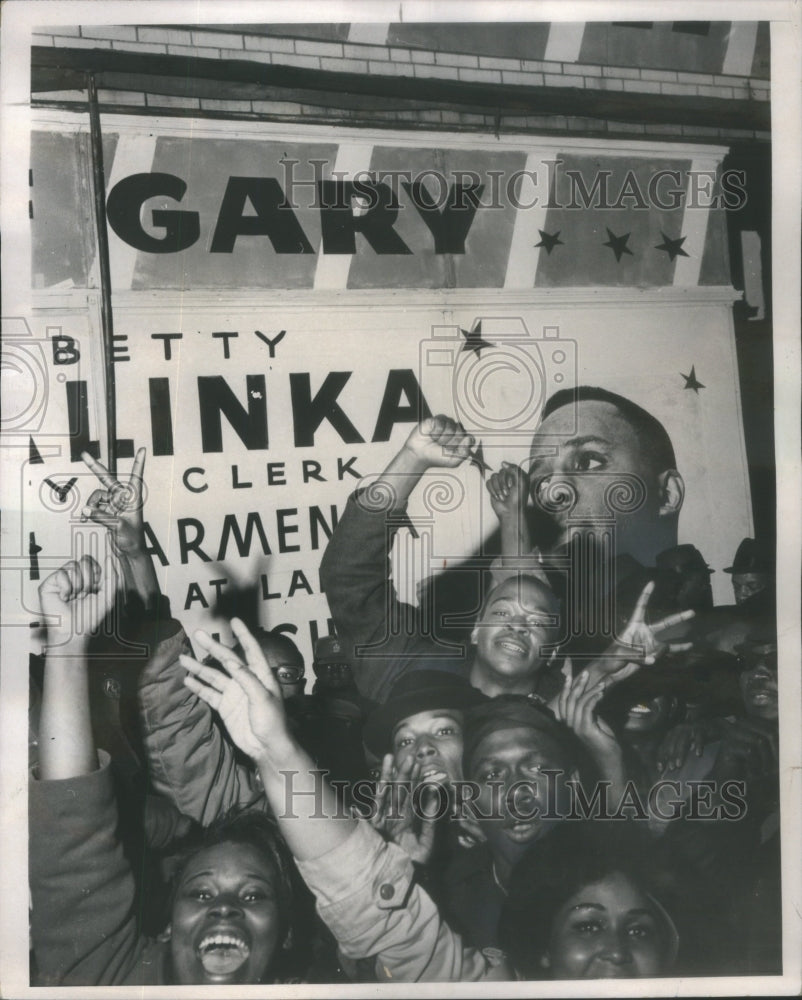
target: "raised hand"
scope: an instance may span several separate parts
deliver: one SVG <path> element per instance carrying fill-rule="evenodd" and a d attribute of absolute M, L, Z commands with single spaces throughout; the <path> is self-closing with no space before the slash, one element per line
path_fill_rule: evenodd
<path fill-rule="evenodd" d="M 213 667 L 206 666 L 183 653 L 179 661 L 190 673 L 184 680 L 185 685 L 218 712 L 234 743 L 257 763 L 272 764 L 281 759 L 287 747 L 295 745 L 289 732 L 280 686 L 273 674 L 258 643 L 240 619 L 232 619 L 231 627 L 244 652 L 246 663 L 231 649 L 218 642 L 201 629 L 193 636 L 200 647 L 210 653 L 225 669 L 226 673 Z"/>
<path fill-rule="evenodd" d="M 526 472 L 520 467 L 507 462 L 502 462 L 501 469 L 487 478 L 486 485 L 491 501 L 491 505 L 495 513 L 500 520 L 518 515 L 526 508 L 528 501 L 529 480 Z"/>
<path fill-rule="evenodd" d="M 103 569 L 89 554 L 77 560 L 68 562 L 45 579 L 40 585 L 38 590 L 42 613 L 48 620 L 48 646 L 53 647 L 74 644 L 86 645 L 113 606 L 117 585 L 117 576 L 112 559 L 107 559 Z"/>
<path fill-rule="evenodd" d="M 475 442 L 474 437 L 466 432 L 456 421 L 443 415 L 424 419 L 410 434 L 404 446 L 405 450 L 413 455 L 418 464 L 424 466 L 457 467 L 470 455 Z"/>
<path fill-rule="evenodd" d="M 369 823 L 387 839 L 398 845 L 414 862 L 425 864 L 432 855 L 435 836 L 435 821 L 429 817 L 415 815 L 412 790 L 418 782 L 421 766 L 411 755 L 404 759 L 400 768 L 396 768 L 392 754 L 386 754 L 383 759 L 381 772 L 374 797 L 374 807 L 369 817 Z M 398 795 L 393 795 L 394 785 L 398 790 Z M 419 796 L 418 801 L 422 800 L 424 796 Z"/>
<path fill-rule="evenodd" d="M 137 451 L 127 483 L 121 482 L 112 475 L 104 465 L 84 451 L 81 456 L 85 464 L 96 476 L 103 487 L 92 493 L 82 511 L 82 520 L 90 520 L 106 528 L 115 551 L 121 555 L 141 551 L 144 547 L 143 513 L 144 499 L 144 482 L 143 478 L 146 450 L 143 446 Z"/>
<path fill-rule="evenodd" d="M 660 634 L 695 616 L 693 609 L 671 614 L 657 622 L 651 623 L 646 622 L 646 611 L 656 583 L 652 580 L 644 587 L 631 616 L 622 634 L 594 664 L 595 676 L 615 676 L 615 681 L 619 682 L 632 674 L 641 665 L 653 665 L 664 653 L 677 653 L 692 649 L 692 642 L 662 642 L 659 638 Z"/>
<path fill-rule="evenodd" d="M 587 671 L 582 671 L 574 678 L 567 677 L 555 706 L 555 715 L 569 727 L 600 763 L 619 759 L 621 753 L 619 744 L 613 731 L 606 722 L 598 717 L 596 709 L 608 686 L 605 680 L 593 682 Z"/>

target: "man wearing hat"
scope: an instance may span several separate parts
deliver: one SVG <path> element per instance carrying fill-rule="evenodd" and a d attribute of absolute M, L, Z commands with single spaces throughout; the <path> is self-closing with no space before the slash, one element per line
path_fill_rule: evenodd
<path fill-rule="evenodd" d="M 460 820 L 478 842 L 475 847 L 458 852 L 444 874 L 443 910 L 451 926 L 462 934 L 465 940 L 479 948 L 498 947 L 497 926 L 513 867 L 527 851 L 560 822 L 565 810 L 566 781 L 577 777 L 585 755 L 570 728 L 555 719 L 549 710 L 520 695 L 503 695 L 486 701 L 467 713 L 464 732 L 463 767 L 465 778 L 480 789 L 472 815 Z"/>
<path fill-rule="evenodd" d="M 736 605 L 745 613 L 758 613 L 767 612 L 771 609 L 773 597 L 774 564 L 764 545 L 751 538 L 744 538 L 739 545 L 732 565 L 725 568 L 724 572 L 731 574 Z"/>
<path fill-rule="evenodd" d="M 464 679 L 452 673 L 436 669 L 417 669 L 401 677 L 387 700 L 369 715 L 362 732 L 366 752 L 382 763 L 371 822 L 386 837 L 403 847 L 414 861 L 429 868 L 420 873 L 430 894 L 437 900 L 440 894 L 437 879 L 442 861 L 449 853 L 449 842 L 457 838 L 444 836 L 449 825 L 428 823 L 413 813 L 411 791 L 419 785 L 431 785 L 431 797 L 419 799 L 424 809 L 431 803 L 444 819 L 455 804 L 453 785 L 462 779 L 463 735 L 466 711 L 484 702 L 486 698 Z M 403 802 L 388 794 L 392 781 L 410 782 Z"/>
<path fill-rule="evenodd" d="M 702 554 L 694 545 L 685 543 L 673 547 L 658 554 L 656 558 L 656 578 L 659 594 L 654 597 L 655 606 L 682 609 L 692 609 L 699 613 L 707 612 L 714 606 L 710 577 L 714 571 L 708 566 Z"/>
<path fill-rule="evenodd" d="M 313 690 L 313 694 L 323 694 L 337 692 L 352 691 L 356 694 L 351 665 L 346 654 L 343 642 L 337 636 L 330 635 L 317 638 L 314 647 L 313 670 L 316 678 Z"/>
<path fill-rule="evenodd" d="M 401 771 L 411 758 L 421 766 L 420 780 L 448 784 L 462 778 L 463 731 L 465 711 L 483 702 L 484 696 L 458 675 L 434 668 L 417 670 L 402 676 L 394 687 L 388 700 L 369 714 L 363 730 L 363 739 L 368 749 L 379 759 L 391 754 L 396 771 Z"/>
<path fill-rule="evenodd" d="M 781 899 L 778 758 L 778 668 L 776 631 L 764 626 L 754 630 L 736 650 L 741 665 L 740 684 L 746 716 L 736 734 L 735 746 L 725 747 L 723 752 L 735 756 L 734 768 L 748 777 L 747 800 L 755 835 L 749 851 L 743 880 L 742 907 L 738 915 L 748 930 L 747 970 L 753 974 L 772 974 L 782 967 Z"/>

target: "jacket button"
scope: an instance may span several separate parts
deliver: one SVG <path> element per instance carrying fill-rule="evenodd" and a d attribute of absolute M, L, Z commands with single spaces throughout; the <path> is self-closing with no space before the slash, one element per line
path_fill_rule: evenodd
<path fill-rule="evenodd" d="M 109 678 L 107 677 L 103 684 L 103 690 L 107 697 L 116 699 L 121 697 L 121 686 L 118 680 L 114 678 Z"/>
<path fill-rule="evenodd" d="M 391 899 L 394 895 L 395 889 L 393 885 L 389 883 L 386 883 L 381 885 L 379 892 L 381 898 L 386 901 Z"/>

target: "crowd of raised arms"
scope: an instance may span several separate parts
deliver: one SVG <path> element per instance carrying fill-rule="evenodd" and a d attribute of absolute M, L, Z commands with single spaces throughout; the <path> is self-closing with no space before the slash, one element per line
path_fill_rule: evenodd
<path fill-rule="evenodd" d="M 417 607 L 400 601 L 390 575 L 393 538 L 409 521 L 406 503 L 429 468 L 455 468 L 472 457 L 477 442 L 448 416 L 428 417 L 414 428 L 383 474 L 350 496 L 319 568 L 336 631 L 315 644 L 314 689 L 306 694 L 305 663 L 289 635 L 262 630 L 245 609 L 230 620 L 232 647 L 199 630 L 189 640 L 160 591 L 142 527 L 146 450 L 138 450 L 130 474 L 118 478 L 88 454 L 83 459 L 100 481 L 83 514 L 108 537 L 108 556 L 73 560 L 44 580 L 38 590 L 47 633 L 43 657 L 31 656 L 29 826 L 31 981 L 34 985 L 111 985 L 478 981 L 761 974 L 781 972 L 777 653 L 772 560 L 761 542 L 744 539 L 730 568 L 735 601 L 714 608 L 709 568 L 697 547 L 677 540 L 685 488 L 666 429 L 644 409 L 606 390 L 586 387 L 547 401 L 526 469 L 505 463 L 486 482 L 496 519 L 497 557 L 472 573 L 443 573 L 419 586 Z M 638 484 L 641 501 L 616 512 L 614 549 L 597 544 L 615 481 Z M 448 616 L 468 623 L 461 641 L 437 633 Z"/>

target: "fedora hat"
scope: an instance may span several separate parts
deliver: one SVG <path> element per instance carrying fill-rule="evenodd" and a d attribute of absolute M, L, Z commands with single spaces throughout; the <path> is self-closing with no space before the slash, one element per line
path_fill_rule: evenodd
<path fill-rule="evenodd" d="M 379 757 L 392 750 L 392 737 L 397 724 L 413 715 L 427 711 L 463 711 L 480 704 L 487 699 L 481 692 L 471 686 L 464 677 L 449 671 L 428 668 L 408 670 L 395 684 L 387 701 L 374 710 L 368 717 L 363 728 L 363 740 L 370 751 Z"/>
<path fill-rule="evenodd" d="M 711 574 L 715 571 L 708 566 L 702 554 L 694 545 L 685 543 L 673 547 L 658 554 L 656 558 L 656 564 L 659 570 L 681 573 L 697 570 Z"/>
<path fill-rule="evenodd" d="M 774 573 L 773 556 L 765 551 L 765 547 L 752 538 L 744 538 L 739 545 L 732 565 L 724 568 L 724 572 L 732 574 L 753 573 Z"/>

